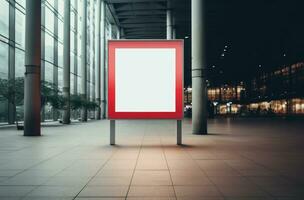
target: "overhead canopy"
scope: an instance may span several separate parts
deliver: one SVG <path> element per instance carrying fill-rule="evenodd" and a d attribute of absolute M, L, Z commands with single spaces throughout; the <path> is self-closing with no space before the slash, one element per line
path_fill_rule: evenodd
<path fill-rule="evenodd" d="M 116 21 L 122 29 L 122 36 L 128 39 L 164 39 L 166 36 L 166 20 L 167 0 L 108 0 L 109 5 L 110 9 L 114 16 Z M 191 13 L 186 11 L 186 0 L 173 0 L 172 3 L 172 9 L 174 18 L 175 26 L 179 32 L 184 30 L 185 19 L 185 15 Z M 181 8 L 184 11 L 178 12 Z"/>

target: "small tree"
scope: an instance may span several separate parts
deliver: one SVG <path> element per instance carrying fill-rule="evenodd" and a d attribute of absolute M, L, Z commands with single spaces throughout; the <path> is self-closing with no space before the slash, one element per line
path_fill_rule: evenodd
<path fill-rule="evenodd" d="M 84 104 L 82 99 L 80 95 L 76 94 L 77 95 L 71 95 L 70 98 L 70 108 L 73 110 L 78 110 L 82 108 Z"/>
<path fill-rule="evenodd" d="M 98 109 L 98 104 L 94 101 L 89 101 L 88 99 L 85 103 L 85 107 L 90 111 L 94 111 L 97 107 Z"/>
<path fill-rule="evenodd" d="M 15 113 L 16 113 L 15 122 L 16 120 L 18 125 L 18 119 L 17 106 L 19 106 L 23 105 L 24 95 L 24 79 L 22 78 L 17 78 L 15 79 L 0 79 L 0 101 L 6 100 L 7 101 L 13 105 Z"/>
<path fill-rule="evenodd" d="M 14 107 L 17 117 L 18 115 L 16 107 L 18 106 L 22 106 L 24 103 L 24 79 L 22 76 L 21 78 L 9 79 L 10 80 L 4 79 L 0 79 L 0 100 L 6 100 L 15 106 Z M 41 81 L 41 109 L 48 103 L 54 108 L 59 110 L 63 108 L 65 103 L 62 93 L 58 86 L 52 83 L 50 83 L 46 81 Z"/>
<path fill-rule="evenodd" d="M 23 105 L 24 93 L 23 84 L 24 86 L 24 79 L 22 78 L 16 78 L 15 80 L 11 79 L 0 79 L 0 100 L 6 100 L 13 104 L 15 106 Z"/>
<path fill-rule="evenodd" d="M 87 110 L 91 111 L 95 110 L 98 106 L 98 104 L 96 102 L 87 100 L 83 100 L 82 96 L 77 94 L 78 95 L 71 95 L 70 100 L 70 105 L 72 110 L 77 111 L 83 108 L 86 108 Z"/>
<path fill-rule="evenodd" d="M 48 103 L 55 109 L 57 109 L 59 110 L 64 108 L 65 102 L 63 97 L 62 92 L 56 84 L 50 83 L 46 81 L 42 81 L 41 84 L 41 108 L 44 106 Z"/>

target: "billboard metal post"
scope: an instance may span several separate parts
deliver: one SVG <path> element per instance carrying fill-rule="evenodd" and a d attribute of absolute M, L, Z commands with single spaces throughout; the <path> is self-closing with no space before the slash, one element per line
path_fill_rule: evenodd
<path fill-rule="evenodd" d="M 182 120 L 177 120 L 177 145 L 182 145 Z"/>
<path fill-rule="evenodd" d="M 115 120 L 110 120 L 110 145 L 115 145 Z"/>

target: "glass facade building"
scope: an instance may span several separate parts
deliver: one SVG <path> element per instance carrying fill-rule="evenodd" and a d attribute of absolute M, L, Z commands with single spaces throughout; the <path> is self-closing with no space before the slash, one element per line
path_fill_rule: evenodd
<path fill-rule="evenodd" d="M 14 80 L 15 78 L 24 77 L 25 67 L 25 27 L 26 5 L 26 0 L 0 0 L 0 79 L 5 80 Z M 42 18 L 41 19 L 41 76 L 42 81 L 55 84 L 61 91 L 63 87 L 63 69 L 64 65 L 63 61 L 64 17 L 64 0 L 42 0 L 41 11 Z M 81 42 L 83 38 L 81 32 L 83 20 L 83 0 L 71 0 L 70 17 L 70 90 L 71 95 L 80 93 L 81 75 Z M 87 58 L 86 62 L 87 66 L 87 99 L 95 102 L 96 82 L 95 64 L 97 36 L 96 23 L 98 23 L 97 16 L 97 0 L 87 0 L 87 37 Z M 118 28 L 106 4 L 105 22 L 106 40 L 111 39 L 116 39 L 118 35 Z M 9 102 L 3 98 L 0 99 L 0 122 L 5 123 L 9 122 L 10 114 L 14 111 L 10 109 Z M 47 120 L 56 120 L 60 118 L 61 113 L 53 109 L 51 105 L 46 105 L 42 110 L 42 119 Z M 72 112 L 72 118 L 79 118 L 79 112 Z M 93 117 L 95 113 L 90 113 L 89 117 Z M 22 119 L 23 114 L 19 113 Z"/>

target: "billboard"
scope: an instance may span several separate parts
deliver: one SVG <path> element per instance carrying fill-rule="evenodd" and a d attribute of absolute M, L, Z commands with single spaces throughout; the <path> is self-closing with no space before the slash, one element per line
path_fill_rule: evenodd
<path fill-rule="evenodd" d="M 108 113 L 109 119 L 181 119 L 183 116 L 183 40 L 110 40 L 108 43 L 108 108 Z"/>

